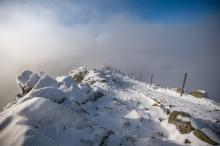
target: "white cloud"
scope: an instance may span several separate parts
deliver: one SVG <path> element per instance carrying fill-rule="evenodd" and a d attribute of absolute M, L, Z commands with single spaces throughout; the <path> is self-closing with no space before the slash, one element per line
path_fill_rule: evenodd
<path fill-rule="evenodd" d="M 156 74 L 156 78 L 158 82 L 166 83 L 172 86 L 177 85 L 180 81 L 183 73 L 187 71 L 194 77 L 189 84 L 194 88 L 206 88 L 216 95 L 220 93 L 216 90 L 212 90 L 213 86 L 220 85 L 217 81 L 219 71 L 213 65 L 218 65 L 216 52 L 218 52 L 219 42 L 217 38 L 219 38 L 219 31 L 212 24 L 219 23 L 217 20 L 208 18 L 204 21 L 183 24 L 179 23 L 167 23 L 144 21 L 126 13 L 114 14 L 106 18 L 102 21 L 97 20 L 97 11 L 93 9 L 89 11 L 95 12 L 89 15 L 90 19 L 84 23 L 78 21 L 81 16 L 84 17 L 89 13 L 82 7 L 76 5 L 73 10 L 67 5 L 68 10 L 60 16 L 60 11 L 59 7 L 51 7 L 47 8 L 38 6 L 31 6 L 28 2 L 27 5 L 3 5 L 0 9 L 0 56 L 1 60 L 0 64 L 1 70 L 0 75 L 9 77 L 9 84 L 15 84 L 13 81 L 17 73 L 25 69 L 29 68 L 36 71 L 43 70 L 53 74 L 65 72 L 75 66 L 83 64 L 87 64 L 95 66 L 102 64 L 112 64 L 123 69 L 131 72 L 140 73 L 140 72 L 148 74 L 152 72 Z M 70 24 L 64 21 L 67 17 Z M 3 86 L 0 90 L 4 90 Z"/>

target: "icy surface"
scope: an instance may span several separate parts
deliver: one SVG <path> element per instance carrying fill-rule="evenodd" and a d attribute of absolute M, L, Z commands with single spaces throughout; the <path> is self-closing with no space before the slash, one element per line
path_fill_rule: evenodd
<path fill-rule="evenodd" d="M 149 145 L 158 146 L 165 145 L 163 146 L 187 145 L 204 146 L 209 144 L 202 141 L 193 135 L 192 132 L 188 134 L 180 134 L 174 125 L 168 123 L 168 112 L 177 111 L 182 111 L 190 114 L 192 118 L 177 116 L 177 119 L 187 122 L 191 122 L 193 127 L 201 130 L 212 139 L 219 143 L 220 125 L 220 104 L 212 100 L 205 98 L 196 98 L 190 95 L 184 94 L 181 98 L 174 90 L 154 85 L 151 89 L 149 85 L 137 81 L 130 78 L 120 71 L 112 69 L 108 67 L 97 69 L 91 69 L 86 67 L 82 67 L 72 71 L 66 76 L 60 76 L 54 79 L 45 74 L 38 75 L 28 71 L 23 72 L 17 79 L 18 86 L 27 89 L 23 96 L 8 104 L 0 114 L 0 146 L 74 146 L 144 146 Z M 79 73 L 82 75 L 81 82 L 73 80 L 73 77 Z M 186 139 L 192 144 L 185 144 Z"/>

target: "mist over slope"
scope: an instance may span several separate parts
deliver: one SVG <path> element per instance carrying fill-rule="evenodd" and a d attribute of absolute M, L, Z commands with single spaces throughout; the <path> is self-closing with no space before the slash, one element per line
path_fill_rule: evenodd
<path fill-rule="evenodd" d="M 25 71 L 16 79 L 20 92 L 14 101 L 8 104 L 0 114 L 0 146 L 27 146 L 31 145 L 40 146 L 46 146 L 50 145 L 57 146 L 70 146 L 74 145 L 81 146 L 124 146 L 165 145 L 218 145 L 220 142 L 220 103 L 213 101 L 202 91 L 195 92 L 198 94 L 187 93 L 180 97 L 177 89 L 171 89 L 156 85 L 151 86 L 133 79 L 126 74 L 118 70 L 108 67 L 104 67 L 96 69 L 83 66 L 77 69 L 73 70 L 66 76 L 57 76 L 55 79 L 43 72 L 36 74 L 30 71 Z M 203 96 L 196 96 L 200 93 Z"/>
<path fill-rule="evenodd" d="M 220 92 L 219 88 L 220 84 L 219 52 L 220 40 L 220 4 L 219 0 L 185 0 L 184 2 L 175 0 L 141 0 L 137 1 L 131 0 L 122 0 L 118 1 L 106 0 L 82 0 L 84 1 L 75 0 L 0 0 L 0 67 L 1 69 L 0 76 L 4 76 L 4 80 L 1 80 L 0 91 L 0 106 L 8 103 L 8 99 L 17 92 L 14 80 L 19 73 L 28 68 L 34 72 L 44 71 L 53 76 L 69 71 L 74 66 L 80 66 L 83 64 L 88 64 L 92 66 L 103 64 L 111 64 L 118 67 L 122 70 L 129 72 L 133 72 L 138 75 L 142 73 L 148 80 L 152 72 L 155 76 L 155 82 L 163 84 L 172 87 L 176 87 L 180 85 L 185 72 L 189 72 L 189 79 L 186 87 L 190 89 L 197 88 L 206 90 L 218 101 L 220 101 Z"/>

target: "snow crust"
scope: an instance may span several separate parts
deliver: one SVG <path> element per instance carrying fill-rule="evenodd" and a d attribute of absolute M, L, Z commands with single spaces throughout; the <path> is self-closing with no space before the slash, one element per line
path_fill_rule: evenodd
<path fill-rule="evenodd" d="M 191 133 L 187 134 L 180 134 L 174 125 L 168 123 L 168 111 L 181 111 L 189 113 L 192 118 L 177 116 L 177 119 L 187 122 L 191 122 L 192 126 L 203 131 L 211 138 L 219 143 L 220 123 L 220 104 L 210 99 L 204 98 L 194 98 L 193 96 L 185 94 L 181 97 L 172 89 L 162 87 L 154 85 L 151 89 L 149 85 L 132 79 L 125 74 L 117 70 L 108 67 L 97 69 L 91 69 L 85 66 L 74 70 L 65 76 L 59 76 L 54 79 L 45 74 L 35 74 L 30 71 L 24 71 L 16 80 L 19 87 L 22 93 L 22 96 L 9 103 L 0 114 L 0 146 L 70 146 L 74 145 L 79 146 L 143 146 L 148 145 L 159 146 L 163 145 L 165 146 L 188 145 L 203 146 L 210 145 L 199 139 Z M 83 77 L 81 82 L 74 81 L 73 76 L 83 71 Z M 192 144 L 185 144 L 186 138 Z"/>

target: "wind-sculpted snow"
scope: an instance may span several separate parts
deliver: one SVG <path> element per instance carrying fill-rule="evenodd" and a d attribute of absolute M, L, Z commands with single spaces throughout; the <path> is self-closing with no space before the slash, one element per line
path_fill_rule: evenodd
<path fill-rule="evenodd" d="M 35 74 L 30 71 L 24 71 L 17 79 L 17 83 L 22 93 L 14 101 L 8 104 L 0 114 L 0 146 L 102 146 L 123 146 L 168 145 L 172 146 L 177 145 L 214 145 L 219 143 L 220 125 L 220 104 L 205 98 L 196 98 L 191 95 L 185 94 L 181 97 L 172 89 L 166 89 L 159 86 L 154 86 L 151 88 L 146 84 L 142 83 L 130 78 L 126 74 L 108 67 L 97 69 L 91 69 L 87 67 L 82 67 L 72 71 L 66 76 L 59 76 L 54 79 L 44 73 Z M 180 129 L 184 128 L 184 124 L 193 127 L 181 134 Z M 190 116 L 179 115 L 172 113 L 183 113 Z M 175 119 L 175 122 L 169 122 L 169 119 Z M 169 116 L 174 115 L 174 118 Z"/>
<path fill-rule="evenodd" d="M 63 92 L 59 89 L 52 87 L 45 87 L 34 91 L 29 94 L 28 95 L 28 96 L 33 97 L 44 97 L 50 99 L 55 102 L 59 103 L 64 101 L 65 100 L 65 96 Z"/>

